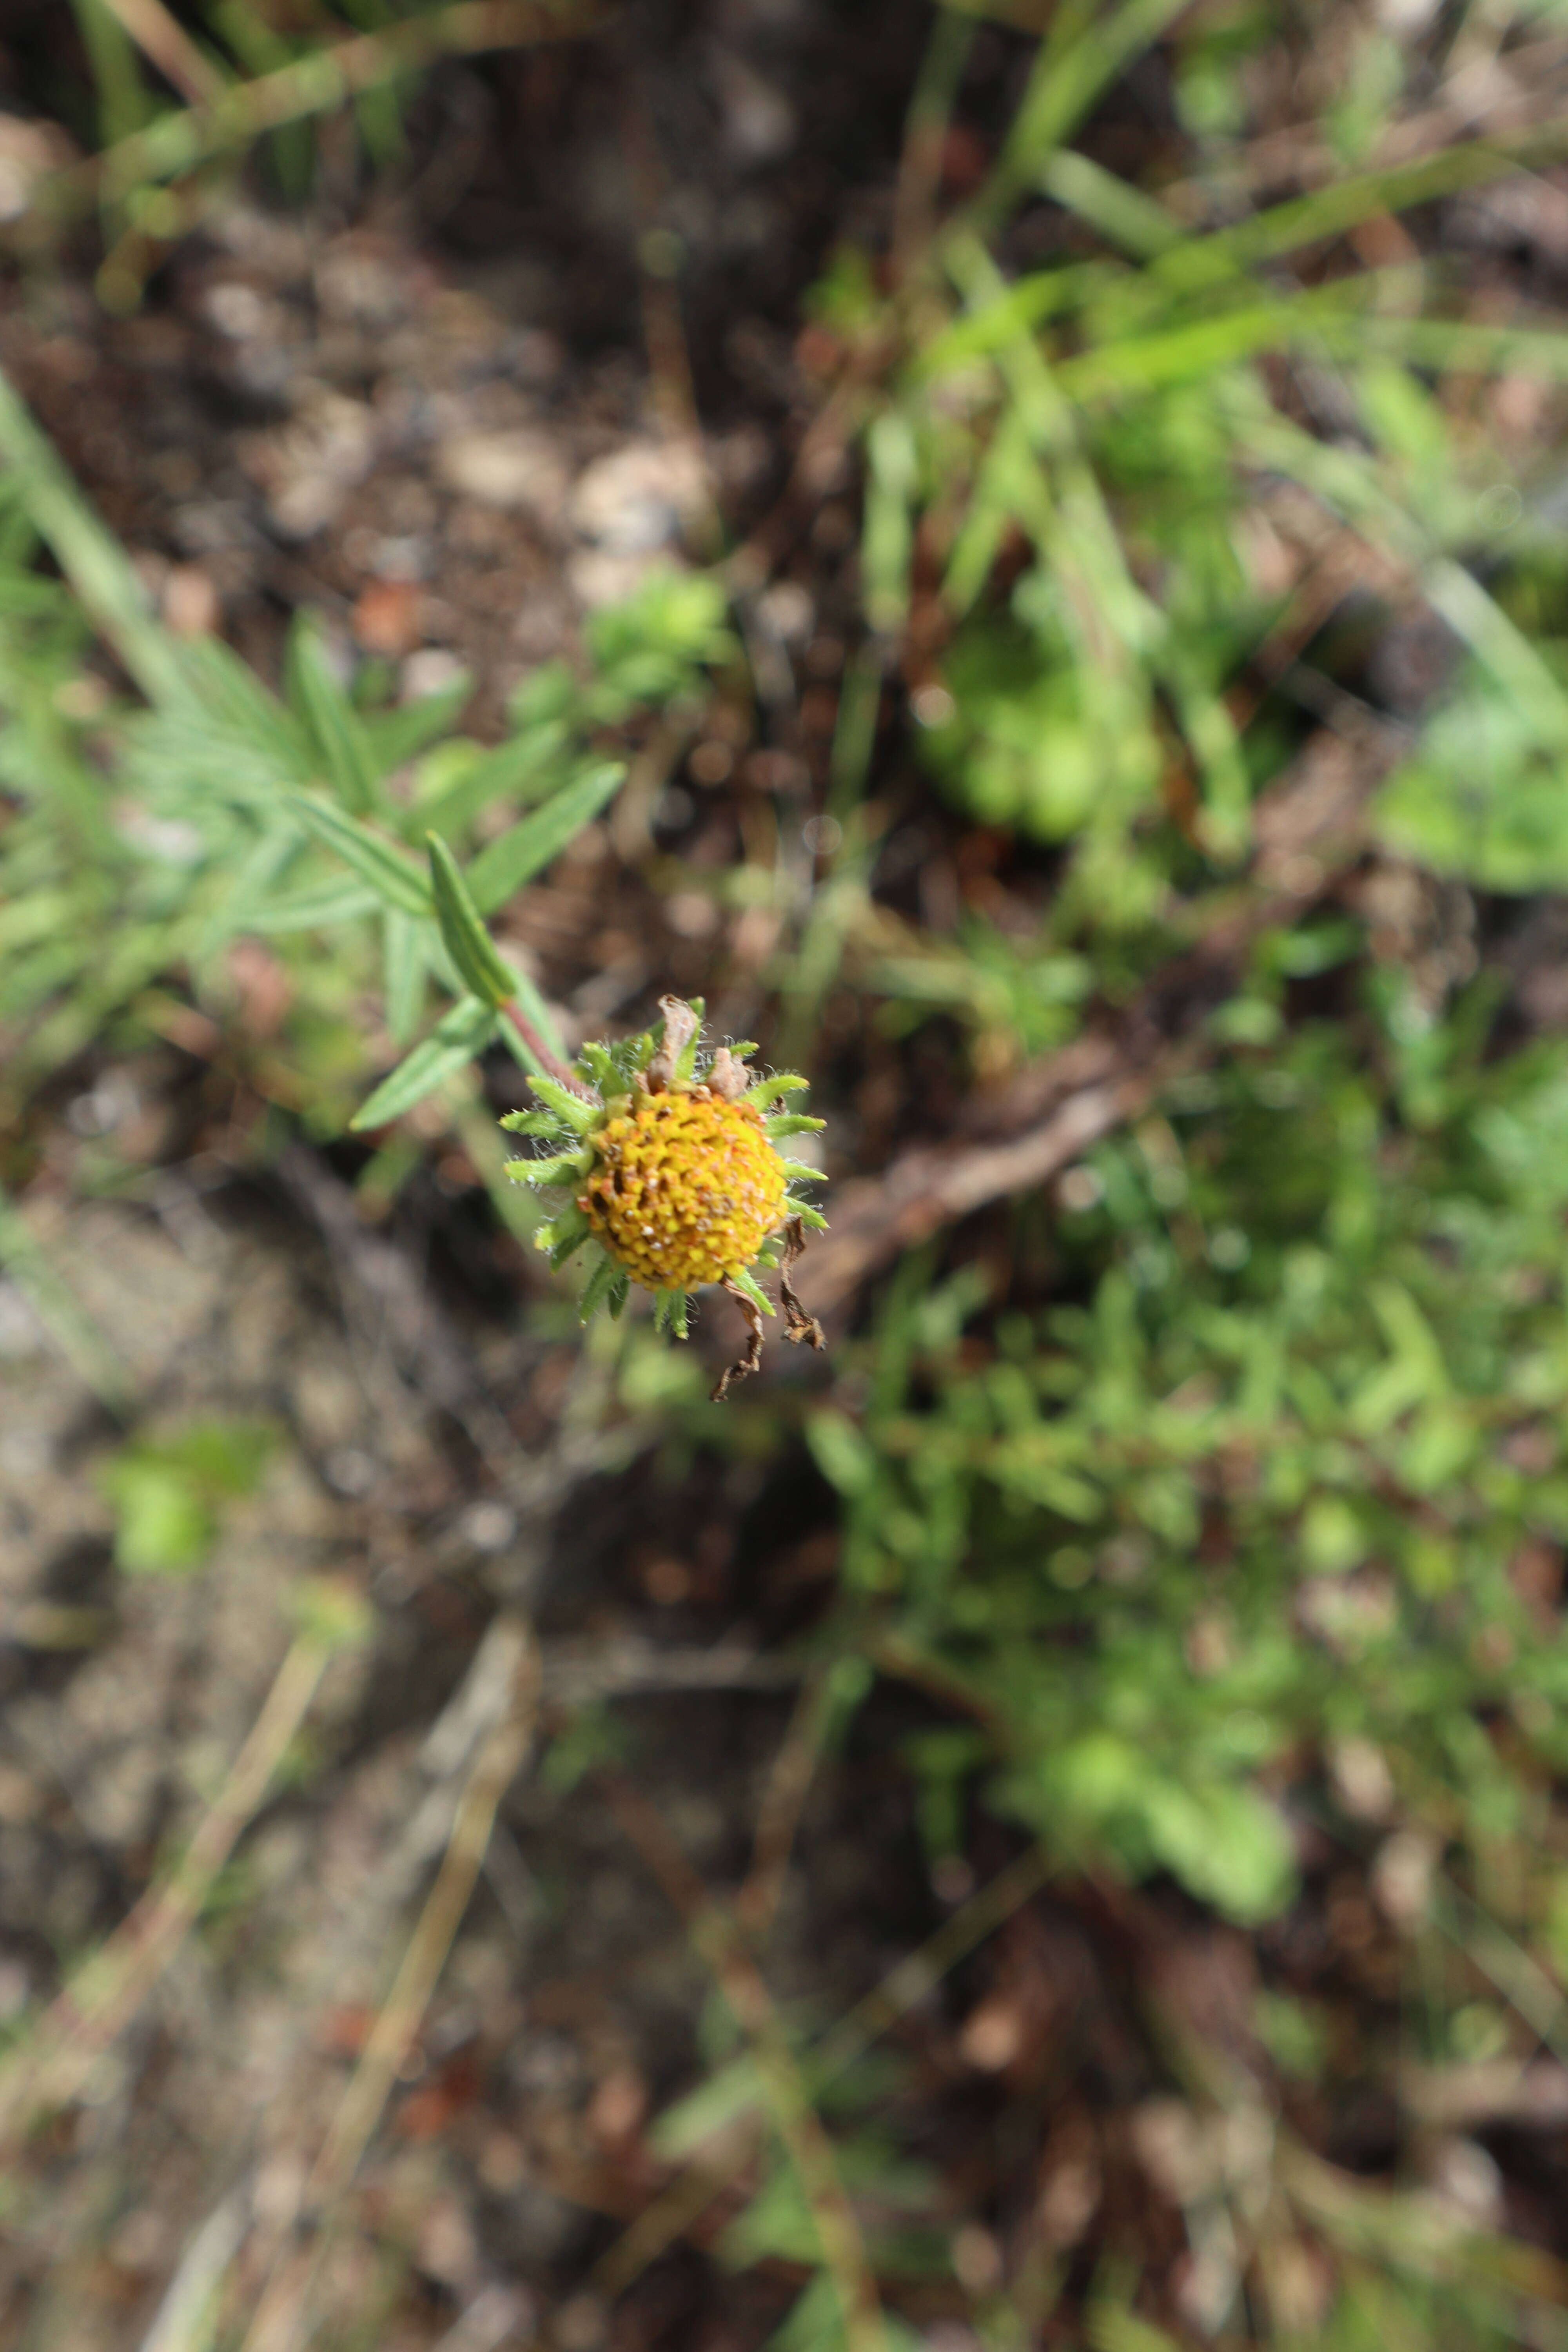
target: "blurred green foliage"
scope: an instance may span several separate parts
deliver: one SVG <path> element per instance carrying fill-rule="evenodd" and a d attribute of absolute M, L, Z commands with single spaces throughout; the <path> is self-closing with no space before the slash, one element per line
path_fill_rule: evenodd
<path fill-rule="evenodd" d="M 163 1437 L 140 1437 L 121 1448 L 100 1465 L 97 1479 L 115 1515 L 115 1561 L 127 1574 L 153 1576 L 187 1574 L 203 1565 L 216 1536 L 222 1507 L 256 1491 L 278 1440 L 275 1429 L 254 1422 L 212 1420 L 194 1423 Z"/>
<path fill-rule="evenodd" d="M 1179 1089 L 1162 1116 L 1076 1170 L 1042 1269 L 1050 1306 L 985 1310 L 983 1279 L 910 1264 L 891 1290 L 863 1367 L 864 1411 L 821 1408 L 807 1427 L 818 1465 L 844 1499 L 844 1577 L 905 1669 L 962 1696 L 976 1728 L 915 1744 L 934 1847 L 961 1849 L 960 1787 L 978 1773 L 992 1802 L 1093 1867 L 1169 1871 L 1203 1899 L 1246 1921 L 1278 1912 L 1295 1886 L 1288 1810 L 1301 1801 L 1300 1742 L 1366 1738 L 1386 1757 L 1404 1801 L 1478 1859 L 1531 1818 L 1531 1788 L 1568 1764 L 1568 1654 L 1541 1634 L 1516 1569 L 1522 1550 L 1568 1538 L 1564 1277 L 1568 1271 L 1568 1077 L 1556 1047 L 1489 1066 L 1475 1019 L 1399 1039 L 1396 1005 L 1348 1024 L 1307 1028 Z M 1480 1721 L 1500 1708 L 1514 1727 L 1502 1749 Z"/>

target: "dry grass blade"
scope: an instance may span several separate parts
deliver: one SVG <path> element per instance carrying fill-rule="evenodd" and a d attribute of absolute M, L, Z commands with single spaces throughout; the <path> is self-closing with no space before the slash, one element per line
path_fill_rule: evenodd
<path fill-rule="evenodd" d="M 221 100 L 228 85 L 160 0 L 103 0 L 103 4 L 151 63 L 191 106 L 211 106 Z"/>
<path fill-rule="evenodd" d="M 96 2063 L 129 2022 L 167 1967 L 203 1909 L 240 1835 L 260 1805 L 317 1690 L 331 1649 L 318 1633 L 305 1632 L 292 1643 L 259 1715 L 216 1801 L 199 1825 L 184 1855 L 167 1878 L 149 1890 L 43 2017 L 37 2034 L 15 2062 L 18 2072 L 0 2087 L 0 2141 L 27 2126 L 35 2116 L 67 2104 L 80 2092 Z"/>
<path fill-rule="evenodd" d="M 813 2079 L 820 2083 L 832 2080 L 851 2064 L 901 2017 L 927 1998 L 951 1969 L 1005 1923 L 1047 1883 L 1055 1866 L 1043 1847 L 1033 1845 L 959 1908 L 921 1947 L 897 1966 L 824 2037 L 809 2056 Z"/>
<path fill-rule="evenodd" d="M 479 1748 L 459 1800 L 441 1867 L 315 2162 L 305 2195 L 310 2240 L 278 2268 L 245 2336 L 245 2352 L 286 2352 L 307 2338 L 309 2298 L 318 2260 L 336 2207 L 356 2174 L 403 2065 L 408 2059 L 484 1862 L 500 1805 L 533 1742 L 539 1686 L 538 1652 L 531 1635 L 523 1631 L 510 1704 Z"/>
<path fill-rule="evenodd" d="M 791 2160 L 816 2226 L 824 2266 L 837 2294 L 848 2352 L 885 2352 L 886 2341 L 877 2291 L 857 2219 L 840 2180 L 834 2152 L 765 1984 L 733 1921 L 711 1898 L 655 1808 L 625 1780 L 606 1778 L 605 1786 L 616 1814 L 682 1917 L 694 1948 L 706 1963 L 746 2039 L 769 2114 Z"/>
<path fill-rule="evenodd" d="M 829 1674 L 825 1667 L 815 1672 L 803 1685 L 771 1772 L 759 1811 L 750 1872 L 735 1903 L 736 1915 L 746 1931 L 757 1938 L 765 1935 L 776 1912 L 801 1817 L 833 1717 L 833 1695 Z"/>

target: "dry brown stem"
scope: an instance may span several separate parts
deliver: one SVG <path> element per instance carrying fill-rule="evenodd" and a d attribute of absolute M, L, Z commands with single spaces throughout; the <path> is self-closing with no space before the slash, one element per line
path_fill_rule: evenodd
<path fill-rule="evenodd" d="M 311 2281 L 335 2208 L 354 2178 L 400 2072 L 408 2059 L 486 1856 L 498 1810 L 533 1739 L 540 1675 L 537 1648 L 528 1629 L 519 1626 L 521 1643 L 510 1704 L 479 1748 L 461 1794 L 439 1871 L 313 2167 L 306 2192 L 304 2219 L 308 2238 L 276 2272 L 246 2336 L 244 2352 L 287 2352 L 303 2340 Z"/>
<path fill-rule="evenodd" d="M 330 1652 L 317 1633 L 300 1633 L 287 1653 L 269 1694 L 216 1799 L 202 1820 L 184 1856 L 166 1877 L 152 1887 L 46 2012 L 32 2041 L 18 2055 L 17 2071 L 0 2085 L 0 2141 L 79 2095 L 96 2063 L 130 2021 L 169 1965 L 200 1913 L 243 1831 L 256 1813 L 312 1701 Z"/>
<path fill-rule="evenodd" d="M 833 1716 L 831 1682 L 826 1667 L 817 1667 L 803 1685 L 763 1795 L 753 1839 L 752 1865 L 735 1903 L 736 1916 L 753 1937 L 763 1938 L 773 1922 L 782 1893 L 800 1820 Z"/>
<path fill-rule="evenodd" d="M 716 1403 L 724 1401 L 735 1381 L 749 1377 L 760 1370 L 763 1356 L 763 1328 L 762 1310 L 726 1274 L 721 1279 L 720 1286 L 735 1301 L 747 1323 L 749 1337 L 744 1353 L 725 1369 L 710 1392 L 710 1401 Z"/>
<path fill-rule="evenodd" d="M 228 85 L 160 0 L 102 0 L 130 38 L 177 92 L 193 106 L 212 105 L 222 98 Z"/>

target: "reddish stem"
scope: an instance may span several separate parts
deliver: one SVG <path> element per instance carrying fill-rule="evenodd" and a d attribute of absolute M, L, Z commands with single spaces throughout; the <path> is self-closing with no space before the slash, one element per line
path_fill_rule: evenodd
<path fill-rule="evenodd" d="M 580 1095 L 584 1093 L 583 1083 L 575 1072 L 552 1051 L 521 1010 L 514 999 L 501 1008 L 503 1017 L 509 1021 L 525 1046 L 544 1072 Z"/>

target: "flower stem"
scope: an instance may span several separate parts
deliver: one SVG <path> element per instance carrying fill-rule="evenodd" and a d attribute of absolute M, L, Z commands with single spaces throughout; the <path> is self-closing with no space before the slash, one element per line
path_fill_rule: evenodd
<path fill-rule="evenodd" d="M 581 1095 L 584 1092 L 581 1078 L 572 1067 L 554 1053 L 513 999 L 500 1008 L 503 1016 L 511 1025 L 526 1048 L 538 1063 L 542 1072 Z"/>

